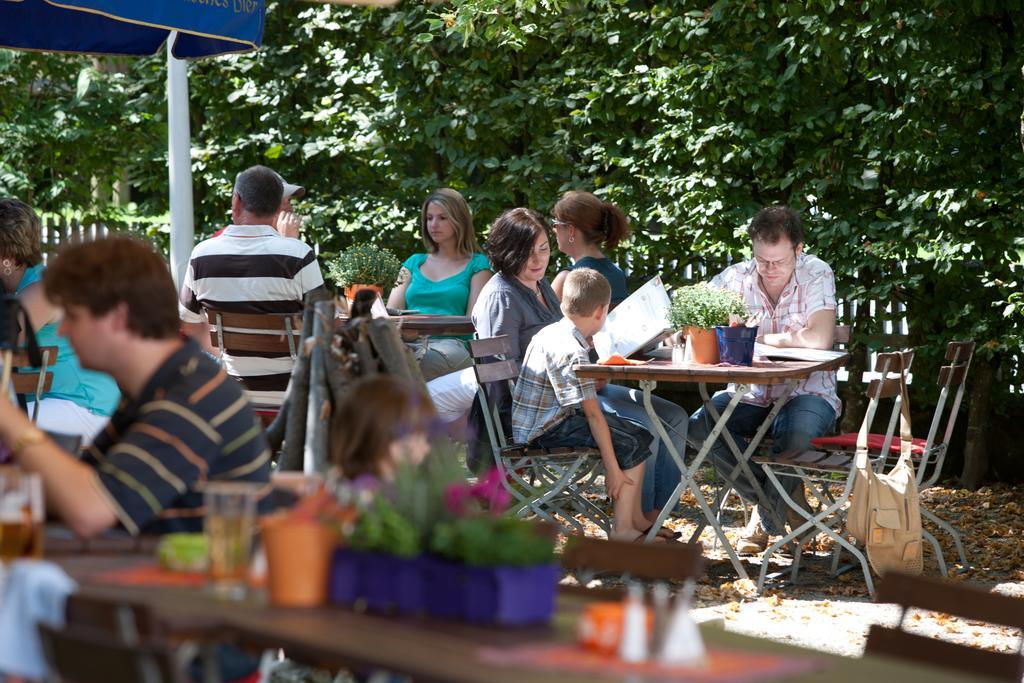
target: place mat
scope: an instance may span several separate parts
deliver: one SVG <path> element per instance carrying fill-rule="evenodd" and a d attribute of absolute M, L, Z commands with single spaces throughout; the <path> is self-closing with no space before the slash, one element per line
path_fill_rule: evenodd
<path fill-rule="evenodd" d="M 154 562 L 149 562 L 141 564 L 102 572 L 92 577 L 92 581 L 129 586 L 191 587 L 203 587 L 207 582 L 207 575 L 202 572 L 191 572 L 173 571 L 162 568 Z"/>
<path fill-rule="evenodd" d="M 639 663 L 626 663 L 616 657 L 591 651 L 574 644 L 532 644 L 517 647 L 501 648 L 485 647 L 478 651 L 479 660 L 489 664 L 582 674 L 617 677 L 634 676 L 642 679 L 686 681 L 692 683 L 756 683 L 782 679 L 829 667 L 828 659 L 819 657 L 796 657 L 774 654 L 754 653 L 732 649 L 708 648 L 708 656 L 704 666 L 667 666 L 654 661 Z"/>
<path fill-rule="evenodd" d="M 639 360 L 626 358 L 618 353 L 614 353 L 606 358 L 598 360 L 597 364 L 601 365 L 612 366 L 643 365 L 648 363 L 648 360 Z"/>

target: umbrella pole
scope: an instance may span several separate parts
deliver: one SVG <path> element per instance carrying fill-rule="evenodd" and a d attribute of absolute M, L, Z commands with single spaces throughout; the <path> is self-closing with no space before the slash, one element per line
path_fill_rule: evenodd
<path fill-rule="evenodd" d="M 191 166 L 187 62 L 173 57 L 172 46 L 177 37 L 177 32 L 172 32 L 167 41 L 167 67 L 169 197 L 171 220 L 170 243 L 170 265 L 176 288 L 180 290 L 193 245 L 194 237 L 194 220 Z"/>

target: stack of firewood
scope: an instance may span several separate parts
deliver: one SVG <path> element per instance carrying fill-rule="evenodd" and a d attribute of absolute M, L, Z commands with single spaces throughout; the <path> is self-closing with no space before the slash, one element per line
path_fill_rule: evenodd
<path fill-rule="evenodd" d="M 326 473 L 330 421 L 333 409 L 353 381 L 358 377 L 382 373 L 423 383 L 422 375 L 412 353 L 403 343 L 396 323 L 383 318 L 373 319 L 369 314 L 369 306 L 357 299 L 353 305 L 350 318 L 342 316 L 348 309 L 346 302 L 336 300 L 323 290 L 307 294 L 303 319 L 302 342 L 280 412 L 267 430 L 267 437 L 272 449 L 279 453 L 278 470 Z"/>

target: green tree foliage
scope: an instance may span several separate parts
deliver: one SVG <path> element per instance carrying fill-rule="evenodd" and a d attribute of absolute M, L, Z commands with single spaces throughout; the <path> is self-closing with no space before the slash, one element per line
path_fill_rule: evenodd
<path fill-rule="evenodd" d="M 910 343 L 920 348 L 914 371 L 927 381 L 949 338 L 978 339 L 974 401 L 993 400 L 981 413 L 985 418 L 1007 405 L 1013 354 L 1021 355 L 1021 268 L 1024 239 L 1024 159 L 1019 137 L 1024 99 L 1021 0 L 809 1 L 723 0 L 696 5 L 669 0 L 455 0 L 445 3 L 406 0 L 395 10 L 269 2 L 264 48 L 259 53 L 199 62 L 190 67 L 197 224 L 207 235 L 226 221 L 233 175 L 250 163 L 267 163 L 310 190 L 299 210 L 312 217 L 305 236 L 331 253 L 357 242 L 383 243 L 401 256 L 418 249 L 416 219 L 423 196 L 442 184 L 464 192 L 474 210 L 479 233 L 505 208 L 522 204 L 547 211 L 564 189 L 585 187 L 622 206 L 633 219 L 635 235 L 615 257 L 630 268 L 634 284 L 658 271 L 673 285 L 704 276 L 681 267 L 700 260 L 712 271 L 747 252 L 744 227 L 759 206 L 788 202 L 806 217 L 809 250 L 833 264 L 844 301 L 890 301 L 908 311 Z M 0 183 L 48 208 L 102 208 L 103 201 L 83 180 L 128 177 L 138 188 L 141 213 L 165 212 L 163 57 L 131 62 L 124 73 L 98 72 L 88 60 L 3 54 L 0 78 L 18 87 L 0 89 L 6 117 L 0 132 L 15 150 L 4 157 Z M 861 344 L 883 331 L 883 313 L 862 306 L 842 311 Z"/>

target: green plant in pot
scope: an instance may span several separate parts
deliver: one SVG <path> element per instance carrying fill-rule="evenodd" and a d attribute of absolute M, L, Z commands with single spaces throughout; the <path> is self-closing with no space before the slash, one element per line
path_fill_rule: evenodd
<path fill-rule="evenodd" d="M 714 287 L 707 283 L 699 283 L 695 285 L 678 288 L 673 293 L 668 315 L 670 324 L 684 334 L 691 349 L 694 362 L 706 364 L 715 364 L 719 362 L 717 340 L 715 326 L 730 324 L 730 316 L 737 316 L 743 320 L 747 315 L 747 308 L 740 294 Z"/>
<path fill-rule="evenodd" d="M 328 276 L 336 283 L 339 288 L 343 288 L 347 298 L 352 299 L 359 289 L 368 288 L 373 289 L 383 296 L 385 287 L 390 287 L 396 281 L 401 268 L 401 262 L 395 254 L 389 250 L 367 243 L 354 245 L 340 254 L 337 258 L 328 264 Z"/>

